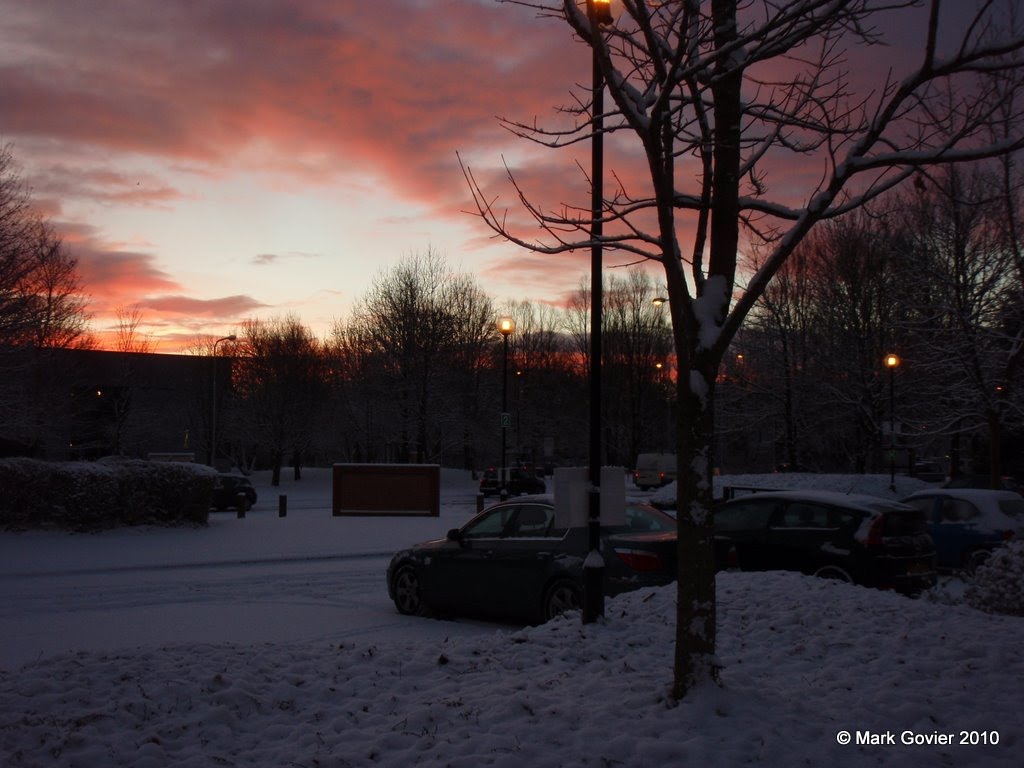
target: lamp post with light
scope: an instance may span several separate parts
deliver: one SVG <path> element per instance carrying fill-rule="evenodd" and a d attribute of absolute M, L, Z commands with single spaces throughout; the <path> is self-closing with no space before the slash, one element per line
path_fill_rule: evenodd
<path fill-rule="evenodd" d="M 604 614 L 604 565 L 600 555 L 600 479 L 602 459 L 601 442 L 602 311 L 603 297 L 602 255 L 603 215 L 603 102 L 604 82 L 597 41 L 601 25 L 612 23 L 610 0 L 587 0 L 588 17 L 595 39 L 591 42 L 593 83 L 592 102 L 592 139 L 591 274 L 590 393 L 589 474 L 590 487 L 588 511 L 588 541 L 590 553 L 584 564 L 582 623 L 591 623 Z"/>
<path fill-rule="evenodd" d="M 500 418 L 501 436 L 501 450 L 500 481 L 499 495 L 502 500 L 506 499 L 508 495 L 507 440 L 507 430 L 510 425 L 511 420 L 507 405 L 508 383 L 508 362 L 509 338 L 515 330 L 515 323 L 513 318 L 505 316 L 498 319 L 497 327 L 503 338 L 502 406 Z"/>
<path fill-rule="evenodd" d="M 900 365 L 901 361 L 899 357 L 895 354 L 890 353 L 885 356 L 884 363 L 889 371 L 890 428 L 890 491 L 896 492 L 895 481 L 896 430 L 895 413 L 894 382 L 894 377 L 895 369 Z"/>
<path fill-rule="evenodd" d="M 235 342 L 237 337 L 234 333 L 216 340 L 213 345 L 212 410 L 210 440 L 210 466 L 216 467 L 216 437 L 217 415 L 217 346 L 221 343 L 227 341 Z"/>

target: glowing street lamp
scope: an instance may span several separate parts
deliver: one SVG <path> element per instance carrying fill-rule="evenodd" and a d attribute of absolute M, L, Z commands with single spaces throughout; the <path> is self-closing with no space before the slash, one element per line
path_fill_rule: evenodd
<path fill-rule="evenodd" d="M 212 410 L 210 440 L 210 466 L 216 467 L 216 436 L 217 414 L 217 347 L 221 342 L 229 341 L 234 342 L 238 338 L 234 333 L 216 340 L 213 345 L 213 367 L 212 400 Z"/>
<path fill-rule="evenodd" d="M 515 330 L 515 323 L 513 318 L 505 316 L 498 319 L 497 327 L 503 338 L 503 366 L 502 389 L 502 407 L 500 419 L 501 431 L 501 447 L 500 486 L 499 493 L 502 500 L 506 499 L 508 494 L 507 459 L 507 441 L 506 437 L 511 418 L 507 408 L 508 376 L 508 361 L 509 337 Z"/>
<path fill-rule="evenodd" d="M 598 24 L 610 24 L 614 21 L 611 12 L 611 0 L 591 0 L 588 3 L 588 11 L 593 14 L 591 18 Z"/>
<path fill-rule="evenodd" d="M 890 353 L 885 356 L 884 363 L 889 371 L 890 428 L 890 490 L 895 493 L 895 465 L 896 443 L 895 402 L 894 393 L 894 377 L 895 369 L 901 364 L 901 360 L 896 354 Z"/>

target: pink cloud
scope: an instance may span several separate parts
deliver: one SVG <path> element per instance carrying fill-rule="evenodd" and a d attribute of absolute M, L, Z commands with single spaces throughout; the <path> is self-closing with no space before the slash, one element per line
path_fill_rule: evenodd
<path fill-rule="evenodd" d="M 77 260 L 83 291 L 89 298 L 89 312 L 96 317 L 101 343 L 104 337 L 103 328 L 116 327 L 115 317 L 123 308 L 132 307 L 140 312 L 142 329 L 149 331 L 187 327 L 194 328 L 194 333 L 186 335 L 191 343 L 204 326 L 211 323 L 228 325 L 235 324 L 268 305 L 250 296 L 236 295 L 205 299 L 199 299 L 180 294 L 182 286 L 163 270 L 157 267 L 155 257 L 149 254 L 104 243 L 90 226 L 59 222 L 54 226 L 69 252 Z M 166 343 L 175 333 L 164 334 Z"/>
<path fill-rule="evenodd" d="M 461 191 L 454 155 L 456 147 L 508 140 L 494 119 L 499 114 L 548 113 L 553 101 L 552 59 L 565 52 L 565 29 L 538 21 L 519 9 L 475 2 L 358 4 L 229 2 L 181 7 L 155 2 L 74 4 L 44 0 L 23 11 L 8 32 L 41 54 L 5 64 L 0 72 L 1 127 L 6 134 L 40 136 L 127 151 L 223 163 L 257 139 L 281 147 L 331 158 L 335 170 L 358 168 L 384 173 L 411 195 L 435 201 L 439 187 Z M 587 59 L 579 49 L 581 72 Z"/>
<path fill-rule="evenodd" d="M 139 305 L 142 310 L 150 309 L 161 315 L 181 315 L 219 320 L 243 318 L 254 311 L 269 306 L 243 294 L 206 300 L 177 295 L 167 295 L 147 298 L 140 301 Z"/>

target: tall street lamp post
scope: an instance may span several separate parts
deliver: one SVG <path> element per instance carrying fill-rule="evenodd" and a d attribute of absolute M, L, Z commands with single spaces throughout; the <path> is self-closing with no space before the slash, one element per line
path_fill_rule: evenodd
<path fill-rule="evenodd" d="M 900 365 L 901 361 L 899 357 L 895 354 L 888 354 L 884 359 L 884 363 L 889 371 L 890 428 L 890 491 L 896 492 L 895 481 L 896 432 L 895 411 L 894 384 L 894 377 L 895 369 Z"/>
<path fill-rule="evenodd" d="M 595 39 L 592 43 L 592 71 L 593 75 L 592 114 L 591 306 L 590 359 L 590 404 L 588 530 L 589 554 L 584 563 L 584 590 L 582 612 L 582 623 L 591 623 L 604 614 L 604 565 L 600 553 L 600 479 L 602 459 L 601 442 L 602 315 L 603 293 L 602 259 L 603 211 L 603 110 L 604 80 L 600 64 L 598 40 L 601 25 L 612 23 L 610 0 L 587 0 L 588 16 Z"/>
<path fill-rule="evenodd" d="M 218 371 L 217 360 L 217 346 L 224 341 L 230 341 L 234 342 L 238 337 L 234 334 L 217 339 L 214 343 L 213 348 L 212 409 L 210 439 L 210 466 L 216 467 L 216 439 L 217 417 L 217 375 Z"/>
<path fill-rule="evenodd" d="M 502 406 L 500 418 L 501 434 L 501 445 L 500 486 L 499 493 L 502 500 L 506 499 L 508 495 L 507 458 L 507 430 L 510 425 L 511 417 L 508 411 L 507 401 L 508 389 L 508 362 L 509 338 L 515 329 L 515 323 L 512 317 L 500 317 L 496 326 L 503 337 L 503 364 L 502 387 Z"/>

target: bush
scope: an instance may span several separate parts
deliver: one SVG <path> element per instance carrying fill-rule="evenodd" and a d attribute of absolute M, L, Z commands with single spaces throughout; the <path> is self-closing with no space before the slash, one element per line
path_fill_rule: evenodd
<path fill-rule="evenodd" d="M 207 467 L 195 464 L 116 459 L 97 462 L 67 462 L 59 463 L 17 458 L 0 460 L 0 486 L 8 490 L 0 496 L 0 527 L 5 529 L 56 528 L 72 530 L 94 530 L 127 525 L 151 524 L 170 525 L 186 523 L 205 524 L 208 519 L 210 499 L 215 471 Z"/>
<path fill-rule="evenodd" d="M 976 569 L 973 582 L 965 592 L 965 598 L 970 605 L 986 612 L 1020 616 L 1024 616 L 1024 540 L 1005 544 L 994 550 L 991 556 Z"/>

